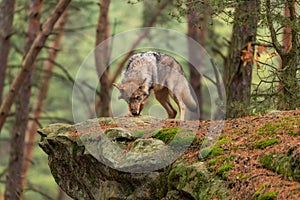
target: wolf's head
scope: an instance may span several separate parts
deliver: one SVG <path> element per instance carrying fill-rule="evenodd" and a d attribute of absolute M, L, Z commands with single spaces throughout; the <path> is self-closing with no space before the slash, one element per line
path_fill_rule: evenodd
<path fill-rule="evenodd" d="M 129 109 L 129 114 L 133 116 L 139 116 L 146 103 L 146 101 L 149 96 L 149 87 L 143 83 L 146 81 L 140 84 L 136 84 L 135 82 L 131 82 L 120 84 L 114 83 L 113 85 L 117 88 L 118 88 L 121 94 L 119 98 L 119 99 L 123 99 L 128 103 Z"/>

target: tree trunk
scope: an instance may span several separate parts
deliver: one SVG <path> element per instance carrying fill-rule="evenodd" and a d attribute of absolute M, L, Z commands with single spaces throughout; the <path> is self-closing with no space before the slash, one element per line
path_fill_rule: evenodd
<path fill-rule="evenodd" d="M 109 47 L 106 43 L 99 48 L 99 47 L 95 49 L 95 53 L 96 67 L 100 82 L 100 105 L 99 103 L 100 111 L 100 116 L 105 117 L 111 116 L 111 109 L 110 105 L 111 97 L 111 85 L 109 85 L 109 68 L 108 64 L 110 55 L 109 57 L 110 52 Z M 100 12 L 96 34 L 96 47 L 102 42 L 109 38 L 109 10 L 110 0 L 100 0 Z M 98 109 L 98 105 L 96 105 L 96 110 Z"/>
<path fill-rule="evenodd" d="M 283 51 L 284 53 L 288 53 L 289 52 L 291 48 L 292 40 L 291 27 L 284 27 L 283 32 L 282 39 L 283 47 Z M 285 3 L 284 14 L 285 17 L 288 18 L 290 17 L 290 12 L 287 3 Z M 282 76 L 281 71 L 282 73 L 282 61 L 280 57 L 278 67 L 278 76 L 280 77 Z M 278 91 L 282 91 L 283 87 L 281 82 L 279 82 L 278 87 Z M 279 94 L 278 101 L 278 102 L 282 102 L 281 97 Z"/>
<path fill-rule="evenodd" d="M 35 40 L 22 62 L 21 68 L 12 83 L 8 94 L 2 103 L 0 109 L 0 133 L 3 126 L 10 111 L 12 105 L 15 100 L 18 93 L 30 71 L 36 58 L 40 51 L 43 47 L 54 26 L 56 22 L 72 0 L 61 0 L 57 5 L 51 15 L 44 24 L 42 30 Z"/>
<path fill-rule="evenodd" d="M 23 178 L 22 173 L 24 153 L 25 139 L 25 134 L 27 126 L 30 106 L 31 89 L 32 81 L 32 77 L 34 69 L 34 65 L 33 63 L 31 67 L 27 77 L 24 77 L 24 83 L 23 83 L 16 101 L 16 109 L 14 127 L 12 132 L 11 145 L 10 162 L 9 160 L 8 174 L 6 183 L 5 199 L 22 199 L 23 193 L 23 188 L 22 182 Z M 28 19 L 28 24 L 26 37 L 26 41 L 24 49 L 24 55 L 26 55 L 29 49 L 39 32 L 40 28 L 40 20 L 42 8 L 42 0 L 32 0 L 31 2 Z"/>
<path fill-rule="evenodd" d="M 258 17 L 260 5 L 260 0 L 254 0 L 252 1 L 243 1 L 239 3 L 235 10 L 234 22 L 231 41 L 229 49 L 229 53 L 225 65 L 225 77 L 226 83 L 227 105 L 227 117 L 238 117 L 243 116 L 248 114 L 247 108 L 250 104 L 251 90 L 252 72 L 252 68 L 253 62 L 248 62 L 244 67 L 242 59 L 241 61 L 242 50 L 247 48 L 247 43 L 255 42 L 256 38 L 257 30 Z M 253 45 L 251 49 L 254 49 Z"/>
<path fill-rule="evenodd" d="M 200 11 L 194 3 L 189 3 L 189 12 L 187 16 L 188 24 L 188 36 L 190 37 L 204 47 L 206 42 L 207 36 L 207 23 L 208 7 L 204 4 Z M 203 69 L 204 65 L 202 57 L 203 57 L 202 52 L 199 52 L 192 48 L 192 46 L 189 42 L 188 46 L 189 52 L 189 61 L 197 59 L 193 63 L 199 63 L 199 66 L 194 66 L 189 63 L 190 79 L 190 83 L 195 93 L 198 103 L 199 112 L 200 116 L 200 120 L 205 118 L 203 109 L 202 86 L 202 75 L 198 72 Z"/>
<path fill-rule="evenodd" d="M 278 71 L 279 75 L 279 94 L 277 108 L 280 110 L 292 110 L 300 107 L 300 103 L 299 86 L 297 78 L 297 70 L 299 66 L 300 57 L 299 40 L 299 34 L 295 27 L 285 27 L 283 37 L 283 47 L 282 51 L 279 51 L 280 56 L 281 60 Z M 296 10 L 296 2 L 294 1 L 287 1 L 285 4 L 285 17 L 289 18 L 291 24 L 297 24 Z"/>
<path fill-rule="evenodd" d="M 278 109 L 281 110 L 294 110 L 300 107 L 300 101 L 299 86 L 297 78 L 297 69 L 299 65 L 300 58 L 300 54 L 299 49 L 295 48 L 291 48 L 293 49 L 287 54 L 281 56 L 282 64 L 283 68 L 280 74 L 280 79 L 281 89 L 279 92 L 279 96 Z"/>
<path fill-rule="evenodd" d="M 65 11 L 60 18 L 57 24 L 56 28 L 56 32 L 54 40 L 50 43 L 50 47 L 48 51 L 48 59 L 45 61 L 43 70 L 41 74 L 40 88 L 37 92 L 36 98 L 35 98 L 32 111 L 32 120 L 28 122 L 28 124 L 25 136 L 25 154 L 23 170 L 23 186 L 25 186 L 27 181 L 27 173 L 32 160 L 33 152 L 38 126 L 37 120 L 38 121 L 42 115 L 48 90 L 50 81 L 52 76 L 52 72 L 54 67 L 53 61 L 57 60 L 56 59 L 57 53 L 59 51 L 62 37 L 64 31 L 64 27 L 67 19 L 67 12 Z"/>
<path fill-rule="evenodd" d="M 10 46 L 10 37 L 12 33 L 13 18 L 14 14 L 15 0 L 2 0 L 0 7 L 0 53 L 0 103 L 1 105 L 5 81 L 5 74 L 7 66 L 8 61 L 8 57 Z"/>

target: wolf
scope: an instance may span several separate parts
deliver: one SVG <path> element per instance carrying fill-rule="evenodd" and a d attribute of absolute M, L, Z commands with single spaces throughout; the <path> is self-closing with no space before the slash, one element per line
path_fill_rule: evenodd
<path fill-rule="evenodd" d="M 173 57 L 163 53 L 150 51 L 148 52 L 143 52 L 135 54 L 129 59 L 127 66 L 123 73 L 123 77 L 121 83 L 114 83 L 113 85 L 120 91 L 120 95 L 119 99 L 124 99 L 128 104 L 130 116 L 139 116 L 145 105 L 152 91 L 154 92 L 156 98 L 166 111 L 169 118 L 176 118 L 177 112 L 173 107 L 170 101 L 170 96 L 176 103 L 180 112 L 180 120 L 185 120 L 185 116 L 187 108 L 192 111 L 197 111 L 198 107 L 196 101 L 193 96 L 191 90 L 183 72 L 181 65 Z"/>

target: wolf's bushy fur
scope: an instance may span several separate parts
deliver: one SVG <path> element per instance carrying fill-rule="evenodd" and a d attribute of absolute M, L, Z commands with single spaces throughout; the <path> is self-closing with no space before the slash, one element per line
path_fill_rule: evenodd
<path fill-rule="evenodd" d="M 127 67 L 123 73 L 122 84 L 113 84 L 120 90 L 121 96 L 119 97 L 123 99 L 129 104 L 129 115 L 138 116 L 141 112 L 152 90 L 153 90 L 156 98 L 165 109 L 167 111 L 169 118 L 175 118 L 177 113 L 171 104 L 169 97 L 173 98 L 180 110 L 180 119 L 184 120 L 186 111 L 186 107 L 193 111 L 197 110 L 198 107 L 196 102 L 192 95 L 189 85 L 185 77 L 180 64 L 171 56 L 157 52 L 145 52 L 141 53 L 137 53 L 130 58 Z"/>

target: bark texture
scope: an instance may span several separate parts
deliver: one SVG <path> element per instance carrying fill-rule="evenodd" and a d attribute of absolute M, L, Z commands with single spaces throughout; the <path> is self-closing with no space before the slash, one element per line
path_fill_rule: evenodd
<path fill-rule="evenodd" d="M 201 5 L 201 10 L 197 5 L 197 3 L 193 4 L 194 3 L 189 2 L 189 12 L 187 16 L 188 22 L 188 36 L 197 42 L 205 49 L 205 44 L 207 36 L 207 15 L 209 14 L 208 10 L 208 6 L 204 3 L 204 5 Z M 204 65 L 203 60 L 203 52 L 198 52 L 197 50 L 193 49 L 193 45 L 188 44 L 189 54 L 189 61 L 196 60 L 194 63 L 199 63 L 199 66 L 194 66 L 189 63 L 190 78 L 190 82 L 193 89 L 195 93 L 198 103 L 198 110 L 199 108 L 200 119 L 205 119 L 203 108 L 202 81 L 202 77 L 200 73 L 203 69 Z"/>
<path fill-rule="evenodd" d="M 5 74 L 8 62 L 8 58 L 10 46 L 10 38 L 13 32 L 12 29 L 14 15 L 15 1 L 16 0 L 2 0 L 0 7 L 0 28 L 1 26 L 0 33 L 0 84 L 0 103 L 1 105 L 3 95 L 3 91 L 5 82 Z"/>
<path fill-rule="evenodd" d="M 300 106 L 299 83 L 297 76 L 297 71 L 299 71 L 300 53 L 300 46 L 298 26 L 299 22 L 299 18 L 297 18 L 296 0 L 286 1 L 285 6 L 285 16 L 287 20 L 290 27 L 283 27 L 283 44 L 281 45 L 278 40 L 276 31 L 272 21 L 272 10 L 270 10 L 271 3 L 269 0 L 265 2 L 268 9 L 267 14 L 267 19 L 271 35 L 272 44 L 281 58 L 281 64 L 278 70 L 279 80 L 279 95 L 277 107 L 280 110 L 291 110 L 296 109 Z"/>
<path fill-rule="evenodd" d="M 103 43 L 100 47 L 99 45 L 109 37 L 110 28 L 109 23 L 109 10 L 110 0 L 100 0 L 100 12 L 96 34 L 96 46 L 95 53 L 96 67 L 100 82 L 100 99 L 96 105 L 96 111 L 100 109 L 99 115 L 105 117 L 111 116 L 111 109 L 110 105 L 111 99 L 111 85 L 109 85 L 109 68 L 108 63 L 109 65 L 110 49 L 108 43 Z"/>
<path fill-rule="evenodd" d="M 252 72 L 252 68 L 253 62 L 248 62 L 245 67 L 241 59 L 242 51 L 247 49 L 247 45 L 249 42 L 251 43 L 256 41 L 258 18 L 260 7 L 260 0 L 253 1 L 243 1 L 239 2 L 235 10 L 234 21 L 231 41 L 229 49 L 229 53 L 226 61 L 225 68 L 226 91 L 227 99 L 227 117 L 231 118 L 243 116 L 248 114 L 247 109 L 250 103 L 251 90 Z M 254 46 L 252 46 L 253 52 L 254 54 Z"/>

